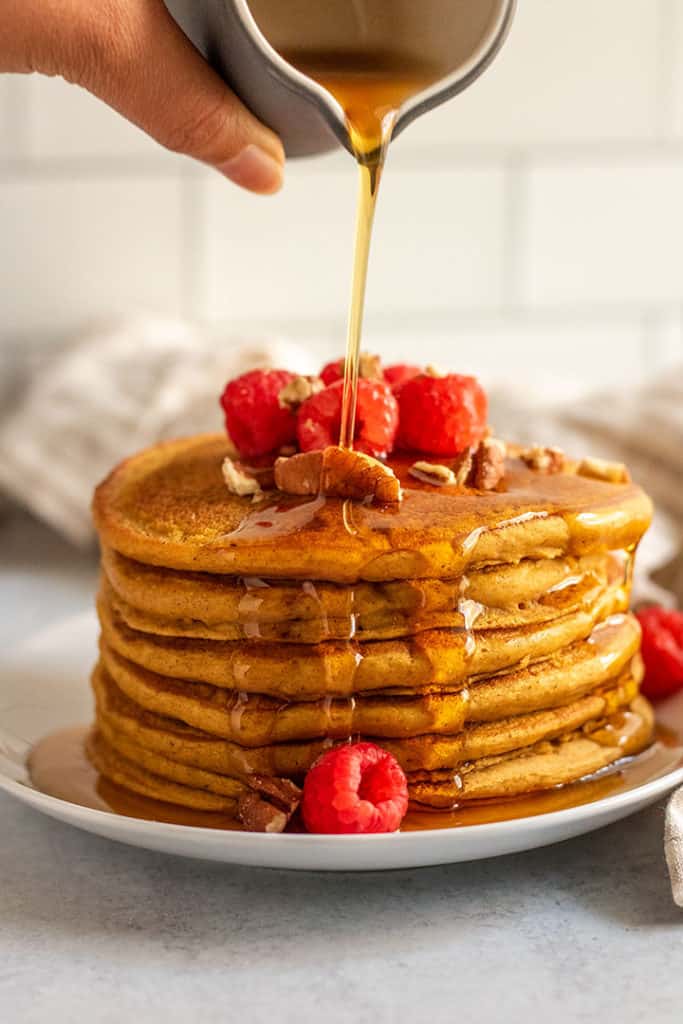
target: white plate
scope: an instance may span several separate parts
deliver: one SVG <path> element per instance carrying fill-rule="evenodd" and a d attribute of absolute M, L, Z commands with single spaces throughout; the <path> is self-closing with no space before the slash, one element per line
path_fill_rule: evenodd
<path fill-rule="evenodd" d="M 449 829 L 371 836 L 323 836 L 299 834 L 270 835 L 235 832 L 143 821 L 83 807 L 44 794 L 31 788 L 24 764 L 29 748 L 46 734 L 66 726 L 89 721 L 92 713 L 87 677 L 95 656 L 96 623 L 90 614 L 68 620 L 41 633 L 2 660 L 0 667 L 0 788 L 43 813 L 93 833 L 136 846 L 201 859 L 255 866 L 312 870 L 378 870 L 424 866 L 492 857 L 547 845 L 597 829 L 640 810 L 683 781 L 683 766 L 636 788 L 588 804 L 528 818 Z M 683 696 L 664 709 L 664 720 L 683 722 Z"/>

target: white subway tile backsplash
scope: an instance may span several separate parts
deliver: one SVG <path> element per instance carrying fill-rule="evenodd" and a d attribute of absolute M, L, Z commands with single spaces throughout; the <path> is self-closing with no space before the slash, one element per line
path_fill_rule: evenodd
<path fill-rule="evenodd" d="M 513 31 L 499 58 L 473 88 L 411 126 L 393 148 L 382 188 L 369 280 L 366 346 L 398 358 L 412 358 L 538 384 L 547 370 L 573 385 L 596 377 L 625 380 L 683 358 L 683 0 L 520 0 Z M 62 335 L 93 316 L 146 308 L 172 314 L 184 311 L 239 331 L 290 333 L 324 355 L 341 353 L 348 299 L 356 181 L 348 155 L 291 164 L 283 194 L 268 200 L 247 195 L 210 172 L 190 174 L 190 164 L 167 152 L 87 93 L 58 79 L 0 74 L 0 346 L 4 339 Z"/>
<path fill-rule="evenodd" d="M 37 160 L 58 159 L 122 158 L 127 157 L 163 159 L 172 157 L 140 130 L 86 91 L 59 78 L 49 78 L 39 75 L 30 75 L 27 81 L 28 92 L 27 131 L 31 156 Z"/>
<path fill-rule="evenodd" d="M 591 163 L 562 166 L 542 165 L 531 170 L 527 187 L 527 214 L 521 254 L 521 301 L 536 305 L 587 305 L 675 303 L 680 298 L 682 289 L 681 266 L 683 259 L 683 193 L 680 161 L 663 159 L 630 162 L 626 164 Z"/>
<path fill-rule="evenodd" d="M 77 327 L 89 318 L 148 309 L 169 313 L 180 312 L 182 299 L 181 260 L 182 249 L 180 184 L 176 181 L 83 180 L 75 179 L 67 181 L 13 181 L 0 185 L 0 305 L 3 334 L 59 331 Z"/>
<path fill-rule="evenodd" d="M 426 143 L 506 145 L 547 144 L 572 142 L 651 139 L 657 131 L 660 76 L 659 58 L 662 6 L 654 0 L 521 0 L 509 38 L 488 72 L 467 91 L 409 127 L 397 145 L 414 148 Z"/>
<path fill-rule="evenodd" d="M 397 326 L 389 330 L 373 330 L 368 333 L 367 346 L 371 351 L 380 351 L 385 361 L 433 362 L 439 370 L 476 374 L 490 385 L 500 385 L 528 391 L 530 399 L 536 403 L 543 398 L 544 384 L 552 377 L 563 382 L 569 392 L 575 389 L 577 384 L 601 388 L 608 378 L 617 384 L 633 379 L 642 371 L 642 333 L 638 320 L 563 319 L 542 317 L 532 318 L 454 318 L 452 325 L 434 323 L 427 329 L 421 329 L 419 322 Z"/>
<path fill-rule="evenodd" d="M 291 165 L 283 193 L 267 200 L 240 195 L 218 177 L 205 179 L 206 275 L 202 308 L 214 320 L 255 316 L 312 318 L 342 316 L 348 301 L 357 173 L 348 157 L 334 158 L 324 174 L 317 163 Z M 385 175 L 379 202 L 368 288 L 368 312 L 447 309 L 500 304 L 502 285 L 505 176 L 501 170 L 470 171 L 451 169 L 412 171 L 394 168 Z"/>

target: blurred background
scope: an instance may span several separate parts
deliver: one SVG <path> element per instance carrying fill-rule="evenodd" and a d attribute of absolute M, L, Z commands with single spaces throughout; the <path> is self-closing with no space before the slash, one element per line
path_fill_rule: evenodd
<path fill-rule="evenodd" d="M 389 358 L 420 355 L 445 366 L 501 376 L 515 372 L 521 388 L 548 374 L 579 383 L 628 383 L 680 357 L 683 280 L 683 6 L 675 0 L 522 0 L 509 41 L 489 72 L 464 95 L 412 125 L 393 147 L 379 212 L 368 298 L 367 344 Z M 219 177 L 165 152 L 85 93 L 59 80 L 7 75 L 0 77 L 0 373 L 6 395 L 14 370 L 43 356 L 94 318 L 138 312 L 180 316 L 217 326 L 221 337 L 277 331 L 326 356 L 343 349 L 356 180 L 347 153 L 290 164 L 283 194 L 265 199 L 243 194 Z"/>

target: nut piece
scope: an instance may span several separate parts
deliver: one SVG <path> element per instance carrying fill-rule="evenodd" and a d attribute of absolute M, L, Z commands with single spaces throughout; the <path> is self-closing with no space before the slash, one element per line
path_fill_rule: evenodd
<path fill-rule="evenodd" d="M 383 379 L 383 374 L 380 356 L 371 354 L 362 351 L 359 356 L 359 377 L 363 379 Z M 344 363 L 342 360 L 342 372 L 344 368 Z"/>
<path fill-rule="evenodd" d="M 247 830 L 258 832 L 282 833 L 298 806 L 301 798 L 301 789 L 287 779 L 257 775 L 252 775 L 246 781 L 252 791 L 243 795 L 238 802 L 238 817 Z"/>
<path fill-rule="evenodd" d="M 451 467 L 455 476 L 457 485 L 462 486 L 466 486 L 469 482 L 472 471 L 473 463 L 473 453 L 472 449 L 468 449 L 452 460 Z"/>
<path fill-rule="evenodd" d="M 247 496 L 252 495 L 256 499 L 261 497 L 263 492 L 259 481 L 253 476 L 248 473 L 237 463 L 227 456 L 222 463 L 222 470 L 223 478 L 229 491 L 233 494 L 240 496 Z"/>
<path fill-rule="evenodd" d="M 301 453 L 289 458 L 277 458 L 275 465 L 275 484 L 278 489 L 287 493 L 299 495 L 321 494 L 330 496 L 360 500 L 374 499 L 382 504 L 401 501 L 401 491 L 398 479 L 388 466 L 365 454 L 335 446 L 330 446 L 322 450 Z"/>
<path fill-rule="evenodd" d="M 566 464 L 566 458 L 564 452 L 559 448 L 536 445 L 520 452 L 520 457 L 530 469 L 547 474 L 554 474 L 563 472 Z"/>
<path fill-rule="evenodd" d="M 627 467 L 623 463 L 612 462 L 595 458 L 586 458 L 580 463 L 577 471 L 578 475 L 602 481 L 616 484 L 623 483 L 629 483 L 631 480 L 631 475 Z"/>
<path fill-rule="evenodd" d="M 505 476 L 505 466 L 506 446 L 504 442 L 495 438 L 484 438 L 472 455 L 472 466 L 468 480 L 469 485 L 480 490 L 493 490 Z"/>
<path fill-rule="evenodd" d="M 323 389 L 324 385 L 323 381 L 316 377 L 296 376 L 279 392 L 278 398 L 278 402 L 281 408 L 287 408 L 292 411 L 296 411 L 300 405 L 310 397 Z"/>
<path fill-rule="evenodd" d="M 447 466 L 440 464 L 433 464 L 426 461 L 417 461 L 409 468 L 409 474 L 424 483 L 436 486 L 456 485 L 458 481 L 455 472 Z"/>

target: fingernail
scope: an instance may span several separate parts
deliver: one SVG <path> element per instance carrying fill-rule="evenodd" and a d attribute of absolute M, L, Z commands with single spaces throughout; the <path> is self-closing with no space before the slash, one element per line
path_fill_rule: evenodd
<path fill-rule="evenodd" d="M 251 144 L 246 147 L 236 156 L 218 167 L 218 170 L 236 184 L 255 192 L 264 193 L 272 193 L 278 191 L 283 181 L 283 169 L 280 163 L 264 150 L 255 144 Z"/>

